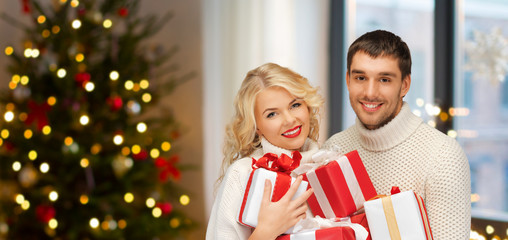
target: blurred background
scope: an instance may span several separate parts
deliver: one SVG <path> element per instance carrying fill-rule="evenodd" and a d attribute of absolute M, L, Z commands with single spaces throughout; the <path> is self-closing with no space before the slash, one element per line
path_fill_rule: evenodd
<path fill-rule="evenodd" d="M 96 18 L 81 11 L 100 12 L 106 10 L 94 6 L 105 1 L 38 0 L 50 10 L 41 24 L 40 14 L 30 1 L 1 1 L 0 40 L 0 91 L 18 99 L 2 101 L 0 127 L 11 131 L 11 135 L 2 133 L 1 161 L 10 163 L 2 166 L 0 180 L 3 185 L 27 183 L 35 189 L 59 185 L 43 177 L 51 175 L 57 160 L 48 159 L 50 172 L 42 172 L 43 157 L 29 158 L 30 149 L 23 153 L 26 160 L 12 160 L 15 155 L 7 143 L 15 141 L 14 127 L 5 116 L 10 110 L 16 120 L 20 112 L 12 110 L 25 108 L 27 115 L 39 119 L 47 117 L 53 133 L 61 131 L 81 146 L 88 144 L 80 140 L 80 131 L 51 125 L 55 118 L 50 111 L 37 113 L 26 105 L 31 100 L 36 101 L 47 92 L 32 87 L 31 92 L 16 90 L 20 79 L 29 75 L 31 85 L 39 75 L 31 72 L 22 73 L 23 66 L 51 67 L 46 53 L 64 51 L 75 60 L 66 67 L 70 81 L 93 82 L 96 75 L 90 69 L 105 73 L 119 70 L 122 83 L 132 80 L 135 87 L 144 78 L 126 75 L 133 67 L 119 64 L 120 60 L 113 57 L 111 70 L 106 63 L 102 66 L 85 55 L 88 70 L 79 67 L 75 52 L 55 43 L 51 36 L 66 36 L 48 27 L 63 17 L 70 25 L 76 18 L 83 21 L 79 36 L 71 32 L 66 37 L 86 47 L 94 45 L 78 38 L 90 35 L 84 30 L 90 27 L 91 33 L 108 39 L 112 53 L 123 47 L 113 39 L 129 35 L 128 26 L 114 23 L 150 16 L 162 18 L 169 12 L 173 15 L 161 28 L 135 45 L 146 50 L 138 56 L 170 52 L 170 80 L 176 80 L 171 91 L 156 91 L 164 88 L 141 90 L 151 94 L 159 103 L 139 99 L 142 110 L 153 105 L 155 110 L 147 111 L 147 115 L 160 117 L 159 124 L 171 126 L 166 141 L 172 145 L 171 150 L 146 144 L 147 158 L 142 164 L 133 143 L 125 148 L 130 127 L 136 129 L 138 125 L 115 121 L 123 126 L 121 133 L 125 141 L 111 148 L 120 152 L 122 166 L 128 166 L 114 179 L 124 187 L 114 190 L 122 195 L 121 201 L 132 207 L 141 198 L 140 211 L 155 219 L 166 221 L 169 229 L 175 229 L 174 234 L 165 235 L 170 239 L 203 239 L 209 214 L 214 197 L 214 185 L 222 159 L 222 146 L 224 127 L 232 114 L 234 96 L 246 72 L 266 62 L 275 62 L 299 72 L 318 87 L 327 100 L 322 120 L 321 143 L 332 134 L 353 124 L 355 116 L 349 105 L 345 81 L 345 54 L 350 43 L 365 32 L 384 28 L 402 37 L 410 47 L 413 59 L 412 86 L 405 99 L 414 111 L 430 125 L 457 139 L 467 154 L 471 166 L 472 202 L 472 239 L 508 239 L 508 84 L 506 80 L 508 68 L 508 2 L 501 0 L 349 0 L 331 1 L 281 0 L 275 1 L 191 0 L 183 1 L 169 0 L 115 1 L 109 12 Z M 31 206 L 23 206 L 24 200 L 16 199 L 26 186 L 17 188 L 0 188 L 1 209 L 10 201 L 21 209 L 15 213 L 20 218 L 39 206 L 36 217 L 47 219 L 39 230 L 54 239 L 64 224 L 51 225 L 53 217 L 57 220 L 67 189 L 54 190 L 62 197 L 46 202 L 32 199 Z M 134 201 L 127 201 L 124 194 L 129 193 L 130 174 L 138 171 L 147 174 L 169 174 L 168 180 L 154 180 L 155 189 L 168 188 L 163 194 L 150 195 L 133 191 Z M 126 111 L 126 119 L 131 117 L 139 124 L 138 117 L 127 114 L 134 109 L 127 99 L 135 99 L 128 86 L 100 88 L 95 81 L 96 89 L 85 94 L 90 97 L 98 92 L 105 96 L 122 98 L 118 112 L 111 103 L 105 104 L 113 114 Z M 88 218 L 82 220 L 92 232 L 89 239 L 121 230 L 119 220 L 114 215 L 111 207 L 96 215 L 97 226 Z M 138 74 L 146 74 L 151 86 L 160 86 L 167 75 L 153 73 L 166 68 L 148 56 L 148 68 Z M 0 211 L 0 240 L 15 231 L 11 224 L 15 220 Z M 51 14 L 67 4 L 71 15 Z M 24 51 L 28 48 L 42 50 L 37 55 L 27 56 Z M 104 132 L 104 136 L 118 136 L 118 131 L 113 127 Z M 36 180 L 18 177 L 22 172 L 41 177 Z M 167 122 L 154 112 L 171 112 Z M 68 95 L 53 94 L 57 105 Z M 89 186 L 79 196 L 94 197 Z M 25 126 L 34 136 L 38 135 L 37 126 Z M 149 161 L 154 162 L 153 173 L 143 167 Z M 58 81 L 59 66 L 49 72 Z M 53 45 L 47 52 L 36 42 Z M 17 177 L 13 183 L 5 169 L 9 169 Z M 90 73 L 92 79 L 81 79 L 79 73 Z M 102 155 L 90 151 L 90 162 Z M 28 31 L 13 22 L 34 26 Z M 139 131 L 128 139 L 141 139 Z M 103 22 L 109 19 L 114 24 L 107 28 Z M 45 28 L 51 31 L 47 37 L 41 37 Z M 92 123 L 95 116 L 93 111 L 87 111 Z M 180 158 L 178 164 L 171 160 L 175 154 Z M 93 173 L 97 176 L 102 168 L 95 167 Z M 73 149 L 61 138 L 65 149 Z M 148 128 L 163 132 L 147 122 Z M 13 59 L 17 52 L 23 61 Z M 148 182 L 139 188 L 153 187 Z M 90 16 L 98 22 L 86 22 Z M 109 74 L 104 81 L 114 81 Z M 167 203 L 175 210 L 166 210 Z M 84 158 L 74 156 L 78 163 Z M 38 150 L 39 156 L 44 156 L 43 150 Z M 77 163 L 77 168 L 89 169 Z M 103 171 L 111 171 L 111 164 Z M 30 200 L 29 194 L 20 194 Z M 157 203 L 151 206 L 149 199 Z"/>

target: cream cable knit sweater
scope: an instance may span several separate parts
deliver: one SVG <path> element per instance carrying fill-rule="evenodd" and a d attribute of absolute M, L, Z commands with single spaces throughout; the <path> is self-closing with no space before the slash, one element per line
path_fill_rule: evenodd
<path fill-rule="evenodd" d="M 258 159 L 266 153 L 274 153 L 279 155 L 284 153 L 291 157 L 291 151 L 277 147 L 271 144 L 267 140 L 262 139 L 262 148 L 255 151 L 251 156 L 237 160 L 229 167 L 218 190 L 211 212 L 210 218 L 208 224 L 206 235 L 206 240 L 224 240 L 233 239 L 237 240 L 248 239 L 251 234 L 251 228 L 242 225 L 237 222 L 236 218 L 242 202 L 245 187 L 249 176 L 252 170 L 252 157 Z M 301 162 L 302 164 L 310 161 L 312 156 L 318 149 L 318 144 L 308 138 L 302 149 L 303 149 Z"/>
<path fill-rule="evenodd" d="M 404 103 L 401 111 L 391 122 L 377 130 L 368 130 L 357 119 L 355 124 L 344 131 L 336 134 L 326 141 L 322 148 L 331 149 L 334 145 L 339 146 L 344 153 L 357 149 L 378 194 L 389 194 L 392 186 L 399 186 L 401 190 L 413 190 L 424 198 L 433 235 L 435 240 L 452 240 L 469 239 L 471 219 L 470 212 L 470 174 L 468 160 L 462 149 L 456 141 L 426 124 L 418 117 L 412 113 L 407 103 Z"/>

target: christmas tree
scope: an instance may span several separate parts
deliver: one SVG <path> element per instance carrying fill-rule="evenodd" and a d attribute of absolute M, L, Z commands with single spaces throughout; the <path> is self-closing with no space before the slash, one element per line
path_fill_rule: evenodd
<path fill-rule="evenodd" d="M 25 31 L 26 37 L 22 43 L 5 46 L 5 55 L 11 59 L 8 68 L 11 78 L 0 97 L 0 239 L 140 239 L 177 238 L 196 225 L 182 212 L 189 201 L 189 196 L 176 183 L 186 166 L 179 163 L 178 151 L 172 148 L 172 143 L 178 138 L 180 126 L 173 118 L 170 110 L 161 110 L 158 99 L 172 91 L 179 83 L 188 78 L 177 76 L 175 64 L 170 61 L 175 49 L 167 50 L 148 46 L 145 40 L 154 35 L 171 17 L 170 13 L 161 17 L 150 15 L 138 16 L 139 4 L 134 0 L 81 1 L 61 0 L 48 1 L 22 0 L 24 16 L 31 19 L 31 24 L 23 24 L 10 14 L 2 13 L 3 19 Z"/>

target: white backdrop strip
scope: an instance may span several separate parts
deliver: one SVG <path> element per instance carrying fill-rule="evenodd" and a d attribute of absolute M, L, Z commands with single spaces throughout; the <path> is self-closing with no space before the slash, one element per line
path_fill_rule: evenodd
<path fill-rule="evenodd" d="M 308 78 L 314 86 L 320 86 L 321 94 L 326 98 L 326 90 L 328 74 L 328 42 L 329 0 L 312 1 L 308 0 L 241 0 L 203 0 L 203 43 L 204 69 L 203 73 L 204 89 L 203 107 L 204 151 L 204 165 L 205 211 L 209 214 L 214 197 L 214 184 L 219 175 L 222 158 L 222 147 L 225 126 L 232 115 L 233 109 L 233 100 L 241 82 L 248 71 L 266 62 L 274 62 L 292 69 Z M 320 134 L 322 142 L 326 136 L 327 128 L 326 115 L 324 111 Z M 323 111 L 328 107 L 324 106 Z"/>

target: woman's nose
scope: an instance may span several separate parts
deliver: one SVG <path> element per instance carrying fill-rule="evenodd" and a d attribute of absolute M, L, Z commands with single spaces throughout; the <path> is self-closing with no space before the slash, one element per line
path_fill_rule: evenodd
<path fill-rule="evenodd" d="M 288 111 L 288 113 L 287 111 L 284 115 L 285 119 L 285 122 L 289 124 L 293 124 L 296 120 L 296 118 L 292 113 Z"/>

